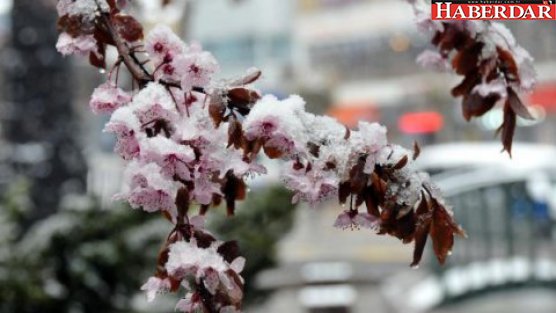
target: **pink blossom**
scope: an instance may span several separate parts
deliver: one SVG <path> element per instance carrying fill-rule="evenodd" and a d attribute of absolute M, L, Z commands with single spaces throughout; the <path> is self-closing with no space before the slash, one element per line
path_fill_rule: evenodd
<path fill-rule="evenodd" d="M 181 75 L 181 86 L 184 91 L 190 91 L 195 87 L 199 87 L 203 88 L 208 86 L 213 76 L 219 69 L 218 63 L 212 55 L 208 52 L 198 52 L 196 53 L 190 53 L 181 55 L 177 57 L 174 63 L 176 68 Z"/>
<path fill-rule="evenodd" d="M 349 228 L 354 229 L 365 228 L 372 229 L 376 229 L 379 223 L 379 219 L 367 213 L 361 213 L 356 210 L 345 210 L 338 216 L 334 224 L 334 227 L 345 229 Z"/>
<path fill-rule="evenodd" d="M 155 121 L 163 120 L 169 122 L 173 122 L 179 119 L 179 113 L 176 108 L 176 104 L 164 86 L 157 83 L 150 83 L 136 95 L 130 105 L 130 107 L 138 118 L 142 125 L 145 126 Z"/>
<path fill-rule="evenodd" d="M 114 112 L 110 120 L 105 126 L 104 131 L 107 132 L 115 133 L 117 138 L 117 142 L 114 150 L 125 160 L 129 160 L 139 155 L 140 150 L 139 141 L 137 137 L 140 136 L 140 125 L 139 121 L 128 106 L 124 107 L 121 107 Z"/>
<path fill-rule="evenodd" d="M 163 63 L 171 63 L 175 57 L 187 51 L 187 47 L 183 41 L 166 25 L 158 25 L 150 31 L 145 40 L 145 48 L 154 63 L 156 67 Z"/>
<path fill-rule="evenodd" d="M 362 144 L 360 148 L 367 156 L 365 164 L 364 172 L 368 174 L 372 173 L 374 169 L 377 162 L 378 154 L 387 146 L 386 128 L 380 124 L 376 123 L 359 122 L 359 133 L 354 136 L 355 137 L 360 136 Z"/>
<path fill-rule="evenodd" d="M 220 187 L 219 183 L 213 181 L 210 174 L 203 173 L 204 171 L 199 172 L 199 168 L 195 172 L 194 186 L 195 186 L 192 192 L 192 197 L 200 204 L 207 205 L 211 203 L 214 195 L 221 195 Z"/>
<path fill-rule="evenodd" d="M 106 113 L 110 113 L 114 112 L 118 108 L 126 104 L 131 101 L 132 97 L 127 93 L 121 89 L 117 87 L 113 82 L 108 81 L 95 89 L 91 97 L 90 104 L 91 109 L 95 114 Z"/>
<path fill-rule="evenodd" d="M 310 132 L 308 130 L 302 119 L 303 116 L 307 114 L 304 110 L 305 102 L 298 96 L 292 96 L 284 100 L 279 100 L 273 96 L 266 96 L 257 102 L 245 120 L 243 124 L 245 135 L 250 141 L 259 138 L 266 140 L 266 145 L 270 147 L 277 148 L 286 153 L 288 157 L 296 153 L 304 153 Z"/>
<path fill-rule="evenodd" d="M 292 202 L 296 203 L 300 200 L 307 201 L 310 205 L 314 205 L 332 197 L 337 194 L 339 181 L 335 175 L 329 172 L 316 170 L 314 169 L 308 172 L 304 169 L 296 170 L 292 168 L 288 173 L 284 175 L 284 180 L 287 188 L 295 192 Z"/>
<path fill-rule="evenodd" d="M 181 241 L 171 245 L 168 260 L 165 266 L 168 273 L 173 277 L 180 280 L 185 279 L 192 279 L 197 283 L 203 282 L 204 286 L 211 294 L 215 295 L 219 289 L 223 289 L 224 293 L 229 296 L 232 300 L 237 301 L 241 300 L 243 293 L 240 286 L 238 286 L 235 280 L 231 275 L 237 276 L 243 268 L 244 262 L 244 258 L 236 258 L 230 265 L 218 252 L 219 242 L 213 242 L 212 245 L 206 248 L 199 248 L 194 238 L 189 242 Z"/>
<path fill-rule="evenodd" d="M 148 302 L 152 302 L 155 298 L 157 294 L 166 292 L 171 288 L 171 284 L 168 278 L 162 279 L 154 276 L 149 278 L 145 284 L 141 287 L 141 290 L 146 292 Z"/>
<path fill-rule="evenodd" d="M 181 145 L 172 140 L 161 136 L 158 136 L 153 138 L 145 139 L 145 146 L 142 150 L 144 160 L 157 163 L 161 168 L 162 173 L 169 178 L 178 177 L 184 180 L 190 180 L 191 178 L 189 167 L 190 162 L 195 161 L 195 156 L 193 151 L 189 146 Z"/>
<path fill-rule="evenodd" d="M 155 163 L 142 164 L 138 161 L 134 160 L 128 164 L 124 173 L 124 186 L 122 192 L 115 197 L 118 199 L 126 199 L 133 208 L 141 208 L 147 212 L 166 211 L 175 217 L 176 215 L 175 197 L 179 186 L 174 182 L 161 175 L 162 169 Z"/>
<path fill-rule="evenodd" d="M 58 41 L 56 45 L 56 49 L 63 55 L 66 56 L 75 54 L 80 56 L 84 56 L 91 52 L 97 52 L 97 43 L 93 35 L 84 35 L 76 37 L 75 38 L 65 32 L 60 34 Z"/>

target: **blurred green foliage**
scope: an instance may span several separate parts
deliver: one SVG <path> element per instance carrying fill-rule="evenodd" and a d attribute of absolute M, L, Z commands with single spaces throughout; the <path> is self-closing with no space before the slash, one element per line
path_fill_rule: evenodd
<path fill-rule="evenodd" d="M 109 209 L 101 209 L 99 204 L 88 198 L 75 199 L 67 202 L 67 207 L 40 221 L 24 232 L 20 225 L 25 216 L 27 199 L 27 184 L 22 182 L 14 185 L 0 205 L 0 313 L 98 313 L 171 311 L 179 295 L 167 295 L 159 297 L 153 305 L 147 305 L 139 288 L 154 271 L 157 253 L 170 228 L 169 223 L 155 214 L 149 214 L 120 205 Z M 275 244 L 291 228 L 293 207 L 290 203 L 290 195 L 282 189 L 273 188 L 250 193 L 249 199 L 238 209 L 237 216 L 230 219 L 224 216 L 220 208 L 209 216 L 209 226 L 221 239 L 237 239 L 247 262 L 244 273 L 247 297 L 250 302 L 263 299 L 265 294 L 254 290 L 253 280 L 258 272 L 275 264 Z"/>

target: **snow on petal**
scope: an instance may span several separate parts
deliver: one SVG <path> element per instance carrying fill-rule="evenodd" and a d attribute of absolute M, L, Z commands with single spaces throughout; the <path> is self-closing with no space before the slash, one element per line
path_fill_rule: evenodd
<path fill-rule="evenodd" d="M 115 197 L 121 199 L 126 199 L 133 208 L 141 208 L 147 212 L 166 211 L 175 217 L 176 215 L 175 197 L 179 186 L 173 181 L 166 178 L 161 174 L 162 170 L 161 167 L 154 163 L 142 164 L 139 161 L 135 160 L 128 164 L 124 173 L 124 185 L 120 194 Z"/>
<path fill-rule="evenodd" d="M 144 160 L 156 162 L 161 168 L 162 173 L 169 178 L 176 176 L 182 179 L 187 180 L 191 180 L 189 166 L 190 162 L 195 161 L 195 155 L 191 147 L 179 144 L 172 140 L 162 136 L 155 136 L 157 137 L 149 138 L 144 140 L 145 144 L 143 148 L 141 149 Z"/>
<path fill-rule="evenodd" d="M 136 95 L 130 105 L 130 107 L 138 117 L 140 122 L 144 125 L 159 120 L 164 120 L 169 122 L 173 122 L 179 118 L 179 113 L 176 108 L 176 105 L 167 90 L 163 85 L 154 82 L 149 84 Z"/>
<path fill-rule="evenodd" d="M 71 55 L 86 56 L 88 53 L 97 51 L 97 43 L 93 35 L 84 35 L 73 37 L 67 33 L 63 31 L 59 36 L 56 46 L 56 48 L 62 55 L 66 56 Z"/>
<path fill-rule="evenodd" d="M 187 46 L 168 26 L 160 24 L 153 28 L 148 34 L 145 41 L 145 48 L 149 55 L 155 63 L 155 66 L 159 66 L 162 63 L 171 63 L 175 57 L 187 51 Z"/>
<path fill-rule="evenodd" d="M 218 72 L 219 66 L 215 58 L 208 52 L 205 51 L 201 52 L 196 52 L 179 55 L 174 62 L 175 69 L 181 74 L 181 86 L 184 91 L 190 91 L 195 87 L 203 88 L 208 86 L 214 74 Z"/>
<path fill-rule="evenodd" d="M 171 287 L 170 281 L 166 278 L 167 279 L 162 279 L 154 276 L 149 278 L 145 284 L 141 287 L 141 290 L 146 292 L 148 302 L 152 302 L 157 294 L 167 292 Z"/>
<path fill-rule="evenodd" d="M 90 104 L 89 104 L 91 109 L 95 114 L 106 113 L 112 113 L 118 108 L 126 104 L 131 101 L 132 97 L 127 93 L 121 89 L 117 87 L 113 82 L 108 81 L 95 89 L 91 97 Z"/>
<path fill-rule="evenodd" d="M 124 160 L 129 160 L 140 154 L 139 138 L 143 136 L 140 130 L 140 125 L 139 121 L 130 108 L 126 106 L 127 107 L 121 107 L 113 113 L 110 120 L 106 125 L 104 129 L 105 132 L 110 132 L 116 134 L 117 140 L 115 150 Z"/>

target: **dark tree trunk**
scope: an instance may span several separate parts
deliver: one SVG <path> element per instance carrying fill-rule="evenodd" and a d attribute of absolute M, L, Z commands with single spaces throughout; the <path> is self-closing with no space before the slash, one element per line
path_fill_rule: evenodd
<path fill-rule="evenodd" d="M 11 44 L 8 49 L 9 61 L 4 69 L 5 79 L 5 92 L 8 102 L 8 114 L 4 126 L 4 133 L 7 141 L 15 146 L 12 163 L 17 175 L 28 177 L 31 187 L 30 194 L 33 207 L 29 214 L 29 222 L 42 218 L 56 211 L 64 194 L 84 191 L 86 168 L 78 141 L 78 118 L 71 105 L 73 97 L 70 64 L 55 51 L 55 44 L 57 39 L 55 1 L 23 0 L 14 0 L 12 13 Z"/>

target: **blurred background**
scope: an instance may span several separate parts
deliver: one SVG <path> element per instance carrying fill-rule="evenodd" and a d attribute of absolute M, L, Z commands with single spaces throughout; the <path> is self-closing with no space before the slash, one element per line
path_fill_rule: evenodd
<path fill-rule="evenodd" d="M 431 173 L 453 206 L 456 218 L 467 231 L 470 238 L 457 240 L 451 259 L 441 268 L 430 254 L 419 269 L 409 269 L 412 247 L 363 231 L 341 231 L 331 226 L 341 208 L 332 202 L 315 209 L 291 206 L 289 193 L 279 187 L 277 174 L 253 181 L 249 199 L 243 203 L 236 218 L 227 219 L 218 211 L 209 216 L 209 228 L 221 237 L 238 239 L 248 261 L 245 274 L 248 294 L 246 312 L 352 313 L 497 312 L 556 313 L 556 25 L 556 21 L 508 23 L 520 43 L 534 55 L 539 82 L 534 92 L 523 96 L 536 121 L 519 120 L 512 159 L 503 153 L 493 134 L 503 120 L 501 108 L 469 123 L 462 120 L 459 103 L 448 94 L 459 78 L 450 74 L 437 74 L 417 67 L 415 57 L 428 46 L 428 39 L 415 30 L 411 8 L 402 1 L 370 0 L 176 0 L 164 9 L 154 0 L 133 1 L 133 9 L 148 27 L 164 21 L 189 41 L 198 41 L 218 58 L 224 77 L 235 77 L 254 65 L 264 71 L 259 89 L 283 97 L 293 93 L 303 95 L 311 112 L 332 115 L 348 126 L 355 126 L 358 120 L 376 121 L 388 126 L 390 141 L 409 146 L 418 141 L 424 149 L 417 166 Z M 89 113 L 88 98 L 103 76 L 79 59 L 65 59 L 56 54 L 55 0 L 0 0 L 0 313 L 172 312 L 178 295 L 159 296 L 154 304 L 147 304 L 139 287 L 153 271 L 156 254 L 170 227 L 161 219 L 110 201 L 113 194 L 119 191 L 122 163 L 112 152 L 114 138 L 101 132 L 106 119 Z"/>

